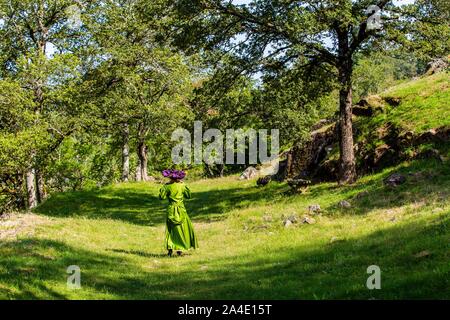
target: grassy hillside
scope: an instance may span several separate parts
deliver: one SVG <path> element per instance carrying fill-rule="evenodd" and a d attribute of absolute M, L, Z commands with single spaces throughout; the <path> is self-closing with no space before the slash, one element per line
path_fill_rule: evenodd
<path fill-rule="evenodd" d="M 399 127 L 418 133 L 434 128 L 450 126 L 450 76 L 448 72 L 442 72 L 434 75 L 407 82 L 391 88 L 385 92 L 381 94 L 382 98 L 389 101 L 399 101 L 399 106 L 386 105 L 388 111 L 383 118 Z"/>
<path fill-rule="evenodd" d="M 231 177 L 210 181 L 202 180 L 191 184 L 194 197 L 187 205 L 200 239 L 200 249 L 179 258 L 167 258 L 163 247 L 164 231 L 164 205 L 157 198 L 158 184 L 122 184 L 95 191 L 74 192 L 55 195 L 37 210 L 38 215 L 21 216 L 22 222 L 33 218 L 35 227 L 25 226 L 17 238 L 3 239 L 0 249 L 0 298 L 7 298 L 133 299 L 250 298 L 259 299 L 414 298 L 450 298 L 449 255 L 450 167 L 432 161 L 410 163 L 362 179 L 353 187 L 338 188 L 333 184 L 315 185 L 304 195 L 285 196 L 287 185 L 275 183 L 264 189 L 256 188 L 254 181 L 243 182 Z M 289 228 L 283 228 L 281 216 L 293 214 L 304 215 L 309 204 L 320 204 L 323 212 L 312 225 L 295 224 Z M 422 173 L 409 176 L 407 183 L 393 190 L 383 185 L 382 179 L 392 171 Z M 82 290 L 66 289 L 66 267 L 77 264 L 82 270 Z M 382 273 L 382 290 L 366 289 L 367 267 L 374 264 L 380 266 Z M 341 200 L 348 200 L 353 206 L 342 210 L 336 204 Z"/>
<path fill-rule="evenodd" d="M 431 129 L 446 128 L 450 128 L 450 74 L 447 72 L 443 72 L 421 78 L 403 83 L 393 87 L 379 95 L 371 96 L 367 100 L 371 107 L 382 112 L 377 112 L 374 116 L 369 118 L 361 117 L 356 118 L 355 124 L 359 131 L 357 139 L 359 141 L 365 140 L 369 143 L 381 144 L 383 136 L 388 130 L 395 131 L 395 135 L 401 135 L 409 131 L 416 135 L 421 134 Z"/>

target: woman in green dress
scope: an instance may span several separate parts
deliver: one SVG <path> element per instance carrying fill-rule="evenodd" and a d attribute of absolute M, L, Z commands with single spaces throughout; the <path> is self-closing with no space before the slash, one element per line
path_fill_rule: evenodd
<path fill-rule="evenodd" d="M 191 248 L 197 249 L 198 245 L 197 240 L 192 223 L 187 213 L 184 203 L 184 198 L 191 199 L 191 193 L 189 187 L 181 181 L 186 175 L 184 171 L 174 170 L 163 170 L 163 176 L 170 178 L 171 181 L 160 188 L 159 197 L 161 200 L 168 199 L 169 203 L 167 210 L 165 245 L 169 256 L 172 256 L 173 250 L 177 251 L 177 255 L 181 255 L 182 250 L 188 250 Z"/>

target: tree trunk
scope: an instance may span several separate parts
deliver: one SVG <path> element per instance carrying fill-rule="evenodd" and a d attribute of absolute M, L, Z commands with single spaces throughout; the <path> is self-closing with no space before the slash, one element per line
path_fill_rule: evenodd
<path fill-rule="evenodd" d="M 134 180 L 138 181 L 142 181 L 141 168 L 141 164 L 140 159 L 138 159 L 138 163 L 136 169 L 136 179 Z"/>
<path fill-rule="evenodd" d="M 138 169 L 136 169 L 140 172 L 137 174 L 137 181 L 143 181 L 148 181 L 147 167 L 148 161 L 148 149 L 144 141 L 140 141 L 138 144 L 138 156 L 139 160 Z M 138 180 L 138 176 L 139 176 L 139 180 Z"/>
<path fill-rule="evenodd" d="M 339 128 L 340 163 L 340 171 L 339 184 L 350 184 L 356 182 L 356 171 L 354 151 L 353 140 L 352 115 L 352 86 L 351 81 L 352 69 L 351 62 L 347 62 L 342 65 L 339 70 L 339 77 L 341 86 L 339 103 L 340 105 Z"/>
<path fill-rule="evenodd" d="M 38 203 L 37 201 L 36 186 L 36 177 L 35 170 L 33 169 L 28 169 L 26 173 L 26 181 L 27 195 L 27 199 L 28 209 L 32 209 L 36 207 Z"/>
<path fill-rule="evenodd" d="M 127 123 L 123 131 L 123 135 L 122 156 L 122 181 L 124 182 L 128 182 L 129 180 L 130 165 L 129 152 L 129 127 Z"/>
<path fill-rule="evenodd" d="M 219 174 L 220 177 L 223 177 L 224 175 L 224 169 L 225 167 L 223 163 L 222 164 L 218 164 Z"/>
<path fill-rule="evenodd" d="M 356 182 L 356 171 L 354 151 L 353 140 L 352 115 L 352 77 L 353 65 L 352 54 L 349 43 L 349 28 L 338 29 L 338 66 L 340 88 L 339 101 L 340 108 L 339 125 L 340 166 L 339 180 L 339 184 L 350 184 Z"/>
<path fill-rule="evenodd" d="M 36 171 L 36 186 L 37 188 L 36 192 L 38 204 L 44 201 L 47 196 L 47 194 L 45 188 L 45 181 L 43 175 L 40 171 Z"/>

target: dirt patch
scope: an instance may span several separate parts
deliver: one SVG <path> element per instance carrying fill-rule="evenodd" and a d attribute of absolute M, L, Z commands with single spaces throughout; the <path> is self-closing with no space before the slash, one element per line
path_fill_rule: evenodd
<path fill-rule="evenodd" d="M 31 213 L 21 214 L 14 213 L 3 215 L 0 219 L 0 241 L 11 240 L 15 240 L 19 236 L 30 236 L 34 234 L 35 228 L 39 225 L 48 224 L 50 221 L 50 219 L 46 217 L 37 215 Z"/>

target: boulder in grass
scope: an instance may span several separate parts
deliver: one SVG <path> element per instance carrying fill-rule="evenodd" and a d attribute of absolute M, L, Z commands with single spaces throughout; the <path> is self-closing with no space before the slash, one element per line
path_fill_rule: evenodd
<path fill-rule="evenodd" d="M 345 200 L 341 200 L 343 201 L 340 201 L 338 205 L 339 205 L 339 207 L 346 209 L 351 208 L 351 204 L 347 201 Z"/>
<path fill-rule="evenodd" d="M 402 184 L 406 182 L 406 178 L 404 175 L 397 173 L 393 173 L 395 174 L 392 174 L 383 180 L 384 184 L 393 187 L 395 187 Z"/>
<path fill-rule="evenodd" d="M 292 222 L 288 219 L 286 219 L 283 223 L 284 227 L 287 228 L 291 226 L 292 226 Z"/>
<path fill-rule="evenodd" d="M 295 178 L 297 179 L 289 179 L 287 182 L 290 187 L 295 191 L 300 193 L 306 190 L 307 188 L 311 183 L 311 181 L 309 180 L 301 179 Z"/>
<path fill-rule="evenodd" d="M 296 223 L 298 222 L 298 218 L 296 214 L 291 214 L 293 215 L 290 215 L 287 219 L 291 221 L 292 223 Z"/>
<path fill-rule="evenodd" d="M 320 205 L 316 204 L 315 204 L 308 206 L 308 210 L 309 214 L 316 215 L 320 213 L 321 212 L 321 208 Z"/>
<path fill-rule="evenodd" d="M 304 224 L 315 224 L 316 222 L 317 221 L 313 218 L 307 215 L 306 215 L 302 217 L 301 222 Z"/>
<path fill-rule="evenodd" d="M 253 178 L 257 176 L 257 169 L 251 166 L 244 170 L 240 176 L 239 180 L 248 180 Z"/>
<path fill-rule="evenodd" d="M 358 199 L 364 198 L 365 197 L 369 195 L 370 193 L 366 190 L 361 192 L 357 194 L 356 194 L 355 198 Z"/>
<path fill-rule="evenodd" d="M 287 223 L 289 225 L 297 223 L 299 219 L 298 220 L 298 216 L 294 213 L 287 217 L 283 215 L 282 216 L 283 224 L 286 226 Z"/>
<path fill-rule="evenodd" d="M 448 59 L 444 58 L 438 58 L 430 61 L 427 65 L 426 75 L 432 75 L 439 72 L 443 71 L 449 67 Z"/>
<path fill-rule="evenodd" d="M 257 182 L 257 186 L 264 186 L 268 185 L 271 181 L 272 177 L 270 176 L 264 176 L 266 177 L 262 177 L 258 178 Z"/>

